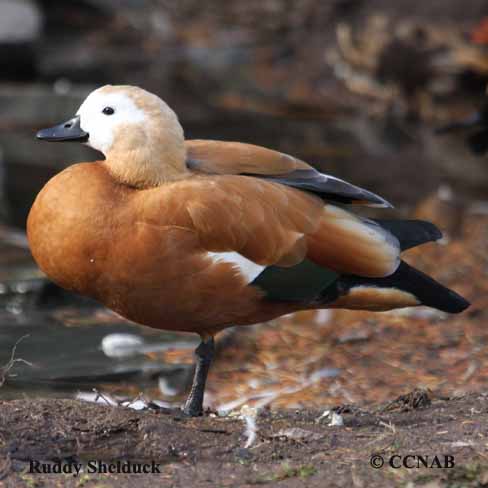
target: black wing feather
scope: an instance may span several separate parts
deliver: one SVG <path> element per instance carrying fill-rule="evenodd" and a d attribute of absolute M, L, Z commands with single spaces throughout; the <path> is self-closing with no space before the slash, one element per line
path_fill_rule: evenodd
<path fill-rule="evenodd" d="M 402 251 L 409 249 L 428 242 L 436 241 L 442 238 L 442 233 L 435 225 L 429 222 L 420 220 L 395 220 L 375 219 L 372 221 L 379 225 L 383 228 L 387 230 L 398 239 Z"/>
<path fill-rule="evenodd" d="M 260 175 L 254 174 L 249 176 L 257 177 L 313 193 L 319 196 L 323 199 L 337 202 L 345 204 L 364 203 L 375 206 L 392 208 L 391 204 L 381 197 L 371 192 L 340 179 L 323 174 L 314 169 L 300 169 L 284 175 Z"/>
<path fill-rule="evenodd" d="M 424 305 L 449 313 L 459 313 L 469 307 L 470 303 L 460 295 L 439 283 L 432 278 L 413 267 L 402 261 L 396 272 L 387 277 L 379 278 L 368 278 L 352 275 L 344 275 L 334 284 L 343 294 L 345 290 L 360 286 L 398 289 L 412 294 Z M 326 301 L 330 297 L 326 294 Z"/>

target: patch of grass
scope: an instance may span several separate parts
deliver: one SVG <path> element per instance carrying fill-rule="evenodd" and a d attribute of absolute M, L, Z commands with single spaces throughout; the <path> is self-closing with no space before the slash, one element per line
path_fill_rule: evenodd
<path fill-rule="evenodd" d="M 301 466 L 298 470 L 298 476 L 302 478 L 307 478 L 316 474 L 317 470 L 313 465 L 303 465 L 305 466 Z"/>
<path fill-rule="evenodd" d="M 281 466 L 280 471 L 273 476 L 275 481 L 294 477 L 307 478 L 315 474 L 317 470 L 314 466 L 310 464 L 293 467 L 286 463 Z"/>
<path fill-rule="evenodd" d="M 88 474 L 82 474 L 79 479 L 77 485 L 77 487 L 82 487 L 87 483 L 93 480 L 93 478 Z"/>

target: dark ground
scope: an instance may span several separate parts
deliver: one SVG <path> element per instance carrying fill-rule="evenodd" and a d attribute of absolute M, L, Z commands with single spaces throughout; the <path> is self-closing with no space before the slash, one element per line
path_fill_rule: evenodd
<path fill-rule="evenodd" d="M 331 427 L 316 420 L 323 412 L 315 410 L 262 411 L 257 420 L 258 431 L 255 443 L 249 448 L 245 448 L 244 421 L 238 418 L 205 417 L 192 419 L 164 412 L 135 412 L 128 409 L 83 403 L 72 400 L 21 400 L 1 402 L 0 440 L 4 458 L 1 474 L 4 486 L 27 487 L 57 486 L 76 487 L 176 486 L 221 487 L 281 486 L 336 487 L 444 486 L 457 487 L 485 486 L 488 481 L 488 465 L 486 453 L 488 438 L 488 406 L 486 394 L 474 394 L 452 399 L 432 399 L 424 392 L 417 391 L 396 401 L 363 409 L 351 406 L 343 407 L 344 426 Z M 160 463 L 161 474 L 131 475 L 73 474 L 30 474 L 29 459 L 37 459 L 51 464 L 59 460 L 74 462 L 125 460 L 136 462 Z M 454 468 L 373 468 L 370 464 L 372 455 L 380 455 L 387 463 L 392 455 L 406 456 L 410 454 L 423 455 L 431 466 L 436 456 L 441 464 L 445 464 L 445 455 L 453 456 Z M 287 435 L 281 431 L 300 429 Z"/>

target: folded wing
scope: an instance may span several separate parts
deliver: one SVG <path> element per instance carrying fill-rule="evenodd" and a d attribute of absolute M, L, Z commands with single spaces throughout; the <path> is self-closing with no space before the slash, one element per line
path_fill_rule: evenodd
<path fill-rule="evenodd" d="M 145 221 L 159 225 L 172 225 L 190 229 L 197 233 L 202 252 L 217 253 L 236 252 L 255 263 L 264 266 L 290 267 L 302 262 L 306 258 L 317 264 L 339 273 L 350 273 L 362 276 L 379 277 L 393 273 L 398 265 L 400 248 L 398 240 L 389 232 L 376 223 L 365 221 L 345 210 L 323 201 L 314 195 L 288 186 L 256 177 L 236 175 L 200 175 L 154 189 L 151 193 L 156 202 L 150 202 L 146 195 L 144 208 L 151 212 L 145 215 Z"/>
<path fill-rule="evenodd" d="M 289 155 L 258 146 L 243 143 L 201 140 L 186 140 L 187 150 L 187 165 L 192 171 L 208 174 L 234 174 L 249 175 L 264 179 L 312 193 L 327 201 L 342 203 L 382 207 L 392 207 L 385 199 L 373 193 L 335 177 L 321 173 L 306 163 Z"/>

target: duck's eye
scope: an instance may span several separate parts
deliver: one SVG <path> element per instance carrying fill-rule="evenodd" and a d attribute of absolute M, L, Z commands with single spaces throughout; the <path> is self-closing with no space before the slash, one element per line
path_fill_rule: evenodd
<path fill-rule="evenodd" d="M 102 112 L 106 115 L 110 115 L 114 114 L 115 110 L 111 107 L 108 106 L 104 108 Z"/>

